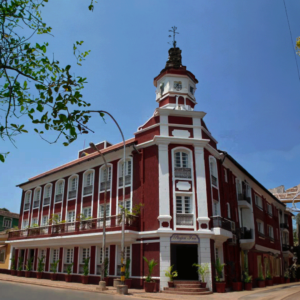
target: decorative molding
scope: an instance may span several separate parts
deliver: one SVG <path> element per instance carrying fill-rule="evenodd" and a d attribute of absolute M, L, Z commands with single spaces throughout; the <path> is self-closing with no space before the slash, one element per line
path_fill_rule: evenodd
<path fill-rule="evenodd" d="M 175 137 L 184 138 L 189 138 L 190 136 L 190 132 L 187 130 L 181 130 L 175 129 L 172 131 L 172 135 Z"/>
<path fill-rule="evenodd" d="M 192 184 L 191 186 L 190 182 L 186 181 L 178 181 L 176 184 L 176 188 L 181 191 L 190 191 L 191 187 L 192 189 Z"/>

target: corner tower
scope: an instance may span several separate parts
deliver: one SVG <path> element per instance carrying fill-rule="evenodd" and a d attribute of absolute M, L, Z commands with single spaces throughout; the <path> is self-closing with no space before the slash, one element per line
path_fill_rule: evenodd
<path fill-rule="evenodd" d="M 159 104 L 159 108 L 163 108 L 181 110 L 192 111 L 197 103 L 194 95 L 196 90 L 196 85 L 198 81 L 194 75 L 194 74 L 187 70 L 185 65 L 184 67 L 182 64 L 181 48 L 176 47 L 176 41 L 173 47 L 168 50 L 169 57 L 165 67 L 158 76 L 154 78 L 154 85 L 156 88 L 156 100 Z"/>

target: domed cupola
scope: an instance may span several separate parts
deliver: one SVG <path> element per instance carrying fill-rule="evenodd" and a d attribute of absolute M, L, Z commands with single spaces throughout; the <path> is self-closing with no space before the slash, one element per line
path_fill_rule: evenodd
<path fill-rule="evenodd" d="M 173 43 L 173 47 L 168 50 L 169 57 L 165 67 L 158 76 L 154 78 L 154 85 L 157 89 L 156 90 L 156 100 L 159 104 L 159 108 L 164 108 L 180 110 L 193 110 L 196 103 L 196 100 L 194 95 L 196 90 L 196 85 L 198 81 L 194 75 L 186 69 L 186 66 L 183 66 L 182 63 L 181 49 L 176 46 L 176 42 L 174 39 Z"/>

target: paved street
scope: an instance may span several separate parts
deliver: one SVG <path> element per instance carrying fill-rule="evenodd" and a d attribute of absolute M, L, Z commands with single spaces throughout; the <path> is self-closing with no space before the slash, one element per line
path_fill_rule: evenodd
<path fill-rule="evenodd" d="M 95 300 L 114 300 L 129 299 L 125 296 L 119 296 L 104 294 L 80 291 L 75 291 L 63 289 L 43 287 L 31 285 L 15 283 L 7 282 L 0 282 L 0 300 L 18 300 L 22 299 L 27 300 L 27 299 L 36 300 L 80 300 L 84 299 Z"/>

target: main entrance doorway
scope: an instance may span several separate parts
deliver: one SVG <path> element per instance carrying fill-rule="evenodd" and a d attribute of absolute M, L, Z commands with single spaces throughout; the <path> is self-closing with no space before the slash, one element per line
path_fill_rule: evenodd
<path fill-rule="evenodd" d="M 174 265 L 173 270 L 176 270 L 178 273 L 178 277 L 175 278 L 175 280 L 198 280 L 198 277 L 197 268 L 192 266 L 194 263 L 198 263 L 198 245 L 194 244 L 171 244 L 171 265 Z"/>

